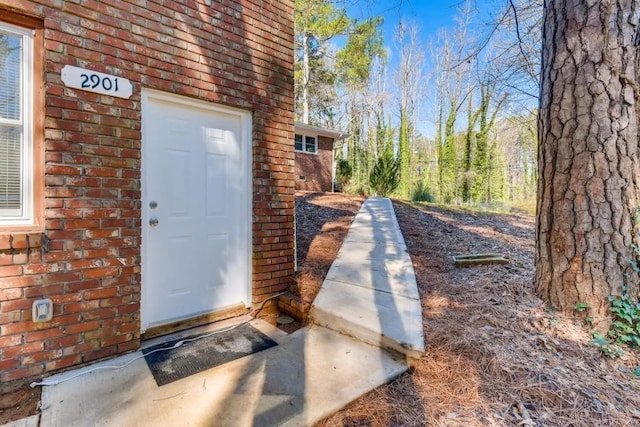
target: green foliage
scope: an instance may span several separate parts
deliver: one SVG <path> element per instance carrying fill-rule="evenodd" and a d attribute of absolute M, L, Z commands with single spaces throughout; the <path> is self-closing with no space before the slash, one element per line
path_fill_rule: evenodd
<path fill-rule="evenodd" d="M 481 202 L 488 202 L 488 188 L 489 184 L 488 179 L 489 166 L 488 143 L 488 136 L 489 130 L 487 127 L 488 104 L 483 91 L 479 110 L 480 120 L 480 129 L 476 134 L 476 144 L 475 155 L 473 165 L 474 173 L 475 177 L 472 188 L 473 200 Z"/>
<path fill-rule="evenodd" d="M 347 140 L 348 154 L 347 158 L 352 170 L 352 174 L 349 187 L 366 189 L 368 185 L 368 179 L 370 171 L 372 167 L 374 152 L 370 149 L 367 135 L 363 135 L 359 116 L 355 114 L 349 130 L 350 136 Z M 362 193 L 358 190 L 358 194 Z"/>
<path fill-rule="evenodd" d="M 473 168 L 475 177 L 472 188 L 472 195 L 474 200 L 483 203 L 488 203 L 497 198 L 501 198 L 502 187 L 496 178 L 501 176 L 496 176 L 496 172 L 503 168 L 498 168 L 496 162 L 498 155 L 495 140 L 490 143 L 489 138 L 490 132 L 494 126 L 496 116 L 500 110 L 501 106 L 506 98 L 501 98 L 491 115 L 489 111 L 494 94 L 496 84 L 492 83 L 480 82 L 480 105 L 477 112 L 479 124 L 479 128 L 476 134 L 476 147 Z"/>
<path fill-rule="evenodd" d="M 631 297 L 626 282 L 622 287 L 622 295 L 618 296 L 608 296 L 608 300 L 610 304 L 609 310 L 613 316 L 613 321 L 610 326 L 607 336 L 612 339 L 617 346 L 627 345 L 633 348 L 640 348 L 640 304 L 636 297 Z M 636 244 L 632 244 L 630 248 L 633 256 L 630 265 L 636 274 L 640 274 L 640 266 L 637 264 L 640 257 L 640 249 Z M 636 215 L 634 219 L 635 225 L 638 226 L 640 209 L 636 209 Z"/>
<path fill-rule="evenodd" d="M 349 32 L 346 45 L 336 54 L 336 65 L 341 81 L 348 85 L 362 86 L 368 83 L 373 63 L 376 58 L 382 58 L 386 55 L 383 46 L 383 39 L 380 27 L 384 21 L 381 17 L 368 18 L 365 22 L 356 24 Z"/>
<path fill-rule="evenodd" d="M 344 190 L 345 193 L 352 194 L 356 194 L 365 196 L 368 195 L 368 191 L 362 183 L 358 182 L 350 182 L 346 187 Z"/>
<path fill-rule="evenodd" d="M 370 190 L 369 178 L 372 171 L 380 156 L 386 155 L 394 157 L 394 129 L 385 119 L 381 114 L 374 115 L 375 131 L 363 136 L 360 130 L 360 124 L 357 118 L 352 121 L 353 126 L 349 130 L 351 135 L 346 142 L 348 145 L 348 155 L 347 159 L 352 169 L 352 174 L 348 185 L 341 191 L 360 194 L 367 194 Z"/>
<path fill-rule="evenodd" d="M 369 185 L 372 191 L 379 196 L 386 197 L 398 187 L 399 181 L 399 169 L 400 165 L 397 159 L 395 159 L 389 151 L 383 153 L 378 158 L 369 176 Z"/>
<path fill-rule="evenodd" d="M 621 357 L 625 352 L 617 345 L 611 342 L 594 331 L 592 343 L 597 346 L 600 351 L 606 356 L 612 358 Z"/>
<path fill-rule="evenodd" d="M 640 304 L 631 300 L 631 299 L 626 292 L 620 297 L 609 296 L 608 299 L 610 306 L 609 310 L 614 315 L 614 320 L 609 329 L 608 336 L 614 340 L 616 344 L 621 345 L 625 344 L 635 348 L 640 348 Z"/>
<path fill-rule="evenodd" d="M 295 0 L 294 7 L 295 32 L 294 41 L 295 54 L 294 59 L 294 71 L 296 112 L 299 116 L 304 110 L 304 105 L 308 105 L 310 114 L 309 123 L 332 122 L 334 115 L 334 108 L 337 101 L 336 84 L 337 76 L 328 58 L 330 51 L 328 43 L 332 38 L 345 34 L 352 26 L 354 21 L 347 16 L 346 9 L 338 7 L 335 1 L 317 0 Z"/>
<path fill-rule="evenodd" d="M 578 303 L 574 306 L 574 310 L 578 311 L 579 312 L 584 312 L 589 309 L 589 305 L 586 303 Z"/>
<path fill-rule="evenodd" d="M 410 154 L 411 154 L 409 136 L 409 121 L 407 116 L 407 112 L 405 109 L 401 109 L 400 114 L 400 123 L 398 147 L 398 152 L 400 168 L 400 177 L 399 187 L 401 196 L 406 198 L 409 194 L 409 190 L 411 183 Z"/>
<path fill-rule="evenodd" d="M 424 182 L 419 182 L 413 189 L 411 195 L 411 200 L 413 201 L 434 202 L 435 200 L 431 192 L 427 186 Z"/>
<path fill-rule="evenodd" d="M 455 143 L 455 125 L 458 109 L 455 101 L 451 103 L 449 112 L 444 129 L 444 141 L 441 153 L 441 159 L 439 163 L 441 201 L 445 203 L 451 203 L 456 197 L 458 190 L 457 180 L 458 176 L 458 164 Z"/>
<path fill-rule="evenodd" d="M 495 140 L 490 144 L 489 152 L 488 183 L 489 181 L 487 199 L 490 204 L 495 201 L 504 200 L 505 174 L 506 166 L 504 160 L 504 155 L 498 151 L 496 142 Z"/>
<path fill-rule="evenodd" d="M 338 35 L 343 34 L 348 30 L 352 23 L 351 19 L 347 16 L 345 8 L 338 8 L 335 2 L 323 0 L 295 0 L 294 7 L 294 11 L 295 29 L 296 35 L 304 35 L 313 40 L 309 41 L 311 48 L 317 48 L 320 42 L 328 40 Z"/>
<path fill-rule="evenodd" d="M 377 122 L 376 127 L 376 142 L 377 152 L 380 154 L 384 153 L 393 154 L 394 147 L 393 140 L 394 132 L 393 128 L 384 121 L 384 118 L 380 117 L 380 115 L 376 115 Z"/>
<path fill-rule="evenodd" d="M 346 188 L 353 175 L 353 169 L 348 161 L 344 159 L 339 159 L 336 165 L 336 180 L 339 186 L 340 191 Z"/>
<path fill-rule="evenodd" d="M 342 49 L 338 50 L 335 55 L 334 67 L 337 76 L 336 85 L 341 93 L 342 97 L 340 108 L 346 113 L 347 130 L 350 136 L 346 139 L 347 159 L 351 167 L 351 178 L 348 186 L 350 190 L 355 190 L 359 193 L 367 188 L 369 176 L 371 170 L 380 146 L 384 146 L 386 142 L 379 139 L 386 140 L 387 128 L 384 122 L 382 111 L 377 111 L 374 117 L 368 116 L 367 106 L 362 102 L 370 87 L 372 70 L 377 63 L 384 59 L 385 53 L 381 31 L 382 17 L 368 19 L 362 22 L 354 21 L 346 33 L 346 42 Z"/>
<path fill-rule="evenodd" d="M 471 197 L 470 186 L 473 177 L 473 173 L 471 169 L 472 163 L 472 156 L 474 136 L 475 136 L 474 130 L 479 115 L 482 109 L 478 109 L 474 114 L 472 107 L 473 99 L 473 94 L 470 94 L 468 101 L 468 111 L 467 130 L 465 136 L 465 142 L 462 168 L 463 172 L 462 193 L 462 200 L 465 202 L 469 202 Z"/>
<path fill-rule="evenodd" d="M 579 303 L 575 304 L 574 309 L 576 311 L 582 313 L 587 313 L 591 308 L 588 304 L 583 302 L 584 303 Z M 585 323 L 589 324 L 593 324 L 594 318 L 591 316 L 586 316 L 584 319 Z"/>

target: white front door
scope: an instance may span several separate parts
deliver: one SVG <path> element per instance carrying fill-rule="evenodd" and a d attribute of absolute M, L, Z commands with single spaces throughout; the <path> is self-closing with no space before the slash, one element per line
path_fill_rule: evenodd
<path fill-rule="evenodd" d="M 250 306 L 251 226 L 251 120 L 249 113 L 173 95 L 144 90 L 142 97 L 142 231 L 142 330 L 207 313 L 241 303 Z"/>

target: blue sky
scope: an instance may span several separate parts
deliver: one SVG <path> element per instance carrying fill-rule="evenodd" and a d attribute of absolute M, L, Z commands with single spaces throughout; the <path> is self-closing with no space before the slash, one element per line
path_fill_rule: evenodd
<path fill-rule="evenodd" d="M 363 19 L 370 16 L 383 16 L 385 21 L 383 28 L 386 46 L 391 44 L 399 21 L 402 19 L 418 25 L 422 36 L 425 41 L 435 37 L 440 29 L 447 28 L 456 28 L 455 18 L 458 13 L 458 9 L 464 5 L 464 0 L 356 0 L 348 9 L 349 15 L 355 18 Z M 478 25 L 481 21 L 485 21 L 489 14 L 499 3 L 503 5 L 504 1 L 496 0 L 475 0 L 473 3 L 478 15 Z"/>

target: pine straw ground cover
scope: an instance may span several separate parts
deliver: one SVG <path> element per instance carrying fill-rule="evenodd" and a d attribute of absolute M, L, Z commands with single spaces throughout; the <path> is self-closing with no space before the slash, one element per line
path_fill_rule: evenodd
<path fill-rule="evenodd" d="M 295 206 L 296 212 L 296 250 L 299 269 L 296 278 L 296 286 L 292 291 L 300 298 L 304 311 L 308 311 L 319 290 L 330 267 L 336 257 L 352 221 L 366 197 L 339 193 L 321 193 L 297 192 Z"/>
<path fill-rule="evenodd" d="M 410 372 L 362 397 L 345 409 L 319 424 L 327 426 L 640 426 L 640 380 L 633 375 L 633 368 L 638 365 L 637 355 L 629 354 L 621 360 L 604 359 L 592 344 L 589 330 L 582 321 L 570 319 L 546 308 L 533 290 L 534 220 L 531 216 L 484 214 L 450 210 L 419 204 L 407 204 L 395 201 L 394 207 L 413 262 L 422 298 L 424 326 L 428 346 L 425 357 L 417 362 Z M 509 264 L 457 268 L 452 261 L 453 254 L 499 252 L 509 255 Z"/>

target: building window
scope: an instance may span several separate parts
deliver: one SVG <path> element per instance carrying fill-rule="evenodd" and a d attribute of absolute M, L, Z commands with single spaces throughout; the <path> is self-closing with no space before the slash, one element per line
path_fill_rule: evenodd
<path fill-rule="evenodd" d="M 317 141 L 316 137 L 311 136 L 307 136 L 299 134 L 295 134 L 295 151 L 301 151 L 309 153 L 317 153 Z"/>
<path fill-rule="evenodd" d="M 34 31 L 6 23 L 0 22 L 0 225 L 27 225 L 34 224 L 34 149 L 33 88 L 34 60 L 33 43 Z"/>

